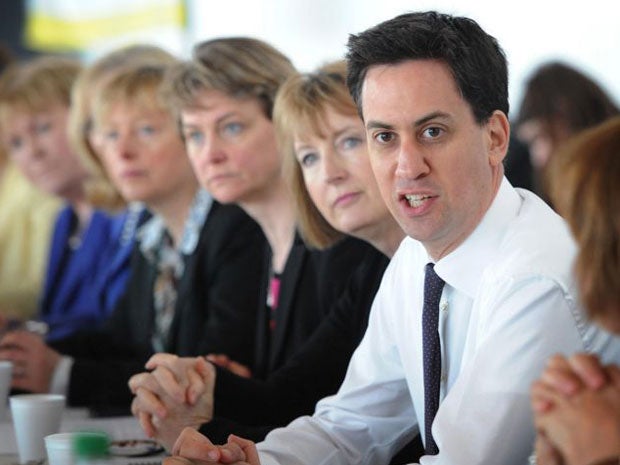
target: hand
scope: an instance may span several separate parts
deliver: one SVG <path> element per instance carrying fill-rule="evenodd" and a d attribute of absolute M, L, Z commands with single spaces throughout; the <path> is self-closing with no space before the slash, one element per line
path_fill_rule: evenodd
<path fill-rule="evenodd" d="M 559 355 L 555 355 L 549 359 L 547 366 L 540 379 L 532 385 L 531 395 L 532 407 L 535 413 L 546 412 L 553 407 L 548 393 L 553 391 L 568 396 L 573 395 L 585 388 L 590 389 L 598 389 L 607 383 L 608 377 L 606 370 L 595 355 L 583 354 L 574 354 L 569 358 Z"/>
<path fill-rule="evenodd" d="M 565 465 L 565 462 L 559 453 L 549 442 L 542 431 L 536 438 L 535 447 L 536 465 Z"/>
<path fill-rule="evenodd" d="M 536 415 L 536 428 L 543 433 L 550 443 L 562 456 L 568 465 L 590 463 L 594 463 L 607 458 L 620 456 L 620 369 L 614 366 L 606 367 L 607 384 L 597 390 L 585 389 L 569 397 L 552 389 L 548 390 L 545 394 L 553 405 L 552 409 Z"/>
<path fill-rule="evenodd" d="M 27 331 L 18 330 L 10 332 L 4 335 L 0 341 L 0 360 L 8 360 L 13 362 L 13 369 L 12 388 L 22 389 L 34 393 L 44 393 L 49 392 L 52 378 L 56 367 L 61 358 L 59 354 L 47 346 L 41 336 Z"/>
<path fill-rule="evenodd" d="M 223 464 L 246 465 L 260 465 L 258 454 L 254 443 L 250 441 L 231 435 L 228 440 L 228 444 L 221 446 L 215 446 L 207 438 L 196 431 L 191 429 L 185 429 L 178 438 L 175 444 L 172 452 L 174 456 L 164 460 L 163 465 L 193 465 L 217 463 Z"/>
<path fill-rule="evenodd" d="M 207 360 L 220 367 L 226 369 L 236 375 L 241 377 L 248 378 L 252 376 L 251 370 L 246 366 L 230 359 L 227 355 L 221 354 L 210 354 L 206 356 Z"/>
<path fill-rule="evenodd" d="M 211 420 L 213 413 L 213 395 L 215 379 L 215 368 L 202 358 L 181 358 L 168 354 L 157 354 L 146 363 L 148 368 L 156 367 L 153 372 L 139 374 L 132 377 L 129 382 L 130 389 L 136 396 L 132 403 L 132 412 L 138 419 L 147 436 L 157 439 L 169 451 L 184 427 L 198 428 L 203 424 Z"/>

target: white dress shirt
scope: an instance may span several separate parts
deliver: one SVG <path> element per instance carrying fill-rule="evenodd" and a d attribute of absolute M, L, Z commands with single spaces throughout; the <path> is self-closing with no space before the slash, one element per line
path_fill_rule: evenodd
<path fill-rule="evenodd" d="M 552 354 L 591 351 L 603 354 L 605 360 L 620 361 L 620 341 L 586 321 L 577 301 L 571 270 L 575 247 L 565 223 L 541 200 L 530 192 L 513 188 L 505 178 L 496 197 L 480 224 L 461 246 L 435 264 L 435 272 L 446 282 L 440 303 L 439 328 L 442 352 L 441 401 L 432 429 L 440 454 L 420 458 L 421 465 L 524 465 L 532 449 L 535 433 L 529 399 L 530 384 L 540 375 L 547 360 Z M 342 386 L 338 393 L 319 402 L 314 416 L 298 418 L 286 428 L 274 430 L 259 447 L 261 463 L 291 465 L 384 464 L 419 431 L 424 431 L 424 402 L 422 324 L 424 266 L 431 260 L 421 243 L 407 237 L 403 242 L 388 267 L 372 308 L 368 330 L 360 346 L 354 354 Z"/>

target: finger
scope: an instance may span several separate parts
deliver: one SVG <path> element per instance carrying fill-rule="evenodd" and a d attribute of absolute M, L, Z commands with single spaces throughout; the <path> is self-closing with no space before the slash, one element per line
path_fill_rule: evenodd
<path fill-rule="evenodd" d="M 156 429 L 152 421 L 152 416 L 145 412 L 140 411 L 137 416 L 138 422 L 139 420 L 140 425 L 147 437 L 154 438 L 156 434 Z"/>
<path fill-rule="evenodd" d="M 177 355 L 166 353 L 157 353 L 150 358 L 144 366 L 148 369 L 154 369 L 159 366 L 167 366 L 175 361 L 178 357 Z"/>
<path fill-rule="evenodd" d="M 177 402 L 184 403 L 186 396 L 186 390 L 189 382 L 186 376 L 181 376 L 177 377 L 171 370 L 164 366 L 158 366 L 152 373 L 153 377 L 154 377 L 164 393 L 171 397 Z"/>
<path fill-rule="evenodd" d="M 137 411 L 142 411 L 147 413 L 150 415 L 154 415 L 160 418 L 165 418 L 168 413 L 168 409 L 158 396 L 148 389 L 140 388 L 136 391 L 136 396 L 132 404 L 132 407 L 134 403 Z"/>
<path fill-rule="evenodd" d="M 563 462 L 560 456 L 556 450 L 543 435 L 538 435 L 535 445 L 536 463 L 538 465 L 562 465 Z"/>
<path fill-rule="evenodd" d="M 242 449 L 245 455 L 245 461 L 251 464 L 259 464 L 260 462 L 259 455 L 256 446 L 255 442 L 231 434 L 228 438 L 228 443 L 235 443 L 239 445 Z"/>
<path fill-rule="evenodd" d="M 251 377 L 251 372 L 246 366 L 234 361 L 230 361 L 227 368 L 230 371 L 238 376 L 247 378 Z"/>
<path fill-rule="evenodd" d="M 226 356 L 221 354 L 210 354 L 205 357 L 206 359 L 214 364 L 223 368 L 227 368 L 228 364 L 230 363 L 230 359 Z"/>
<path fill-rule="evenodd" d="M 619 387 L 620 387 L 620 367 L 619 367 L 615 365 L 609 365 L 606 369 L 607 375 L 610 381 L 610 382 Z"/>
<path fill-rule="evenodd" d="M 228 464 L 242 462 L 246 461 L 245 454 L 239 444 L 232 442 L 227 443 L 227 444 L 220 446 L 220 462 Z"/>
<path fill-rule="evenodd" d="M 559 399 L 564 399 L 564 395 L 558 393 L 556 389 L 541 381 L 537 381 L 532 384 L 531 391 L 531 403 L 534 413 L 538 415 L 549 412 L 557 403 Z"/>
<path fill-rule="evenodd" d="M 590 354 L 580 353 L 574 355 L 568 359 L 571 368 L 579 377 L 582 382 L 588 387 L 592 389 L 598 389 L 607 383 L 607 377 L 604 368 L 597 357 Z"/>
<path fill-rule="evenodd" d="M 135 394 L 138 388 L 147 386 L 148 380 L 151 376 L 150 373 L 140 373 L 132 376 L 129 380 L 128 385 L 131 392 Z"/>
<path fill-rule="evenodd" d="M 198 399 L 202 394 L 206 392 L 207 386 L 200 373 L 192 369 L 187 369 L 187 377 L 189 385 L 187 389 L 187 402 L 191 405 L 195 405 Z"/>
<path fill-rule="evenodd" d="M 540 380 L 541 381 L 551 388 L 562 393 L 567 396 L 570 396 L 576 393 L 583 388 L 583 384 L 578 376 L 572 371 L 568 365 L 564 366 L 548 366 L 541 375 Z"/>
<path fill-rule="evenodd" d="M 193 428 L 185 427 L 177 439 L 173 447 L 172 452 L 173 455 L 178 455 L 189 459 L 202 460 L 208 462 L 218 462 L 220 459 L 220 452 L 219 448 L 211 443 L 208 438 L 201 434 Z"/>
<path fill-rule="evenodd" d="M 202 357 L 197 357 L 195 367 L 196 370 L 201 376 L 206 377 L 214 375 L 213 364 L 208 362 L 206 358 Z"/>
<path fill-rule="evenodd" d="M 193 463 L 189 460 L 185 459 L 181 457 L 168 457 L 163 460 L 162 465 L 193 465 Z"/>

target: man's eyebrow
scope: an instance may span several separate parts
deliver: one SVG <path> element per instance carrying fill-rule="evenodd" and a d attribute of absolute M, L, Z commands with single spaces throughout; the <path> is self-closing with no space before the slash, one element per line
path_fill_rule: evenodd
<path fill-rule="evenodd" d="M 387 129 L 389 130 L 394 129 L 394 126 L 379 121 L 371 120 L 366 123 L 366 129 Z"/>
<path fill-rule="evenodd" d="M 451 115 L 449 113 L 441 111 L 434 111 L 414 121 L 413 127 L 418 127 L 425 124 L 429 121 L 436 119 L 451 119 Z M 369 120 L 366 124 L 366 130 L 374 129 L 378 129 L 393 130 L 394 126 L 393 125 L 376 120 Z"/>
<path fill-rule="evenodd" d="M 436 119 L 451 119 L 451 115 L 448 113 L 441 111 L 435 111 L 431 113 L 420 118 L 414 122 L 414 127 L 418 127 L 428 122 L 429 121 Z"/>

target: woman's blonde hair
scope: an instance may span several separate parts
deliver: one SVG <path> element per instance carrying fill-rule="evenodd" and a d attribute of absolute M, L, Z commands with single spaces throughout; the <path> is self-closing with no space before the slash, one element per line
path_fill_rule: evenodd
<path fill-rule="evenodd" d="M 72 103 L 68 126 L 69 140 L 82 162 L 94 175 L 89 180 L 86 187 L 88 198 L 93 204 L 110 208 L 120 208 L 125 202 L 109 180 L 94 147 L 90 144 L 89 133 L 94 130 L 93 117 L 93 101 L 99 87 L 117 72 L 121 71 L 127 66 L 172 64 L 176 62 L 174 55 L 156 46 L 139 44 L 116 49 L 98 59 L 81 71 L 72 89 Z"/>
<path fill-rule="evenodd" d="M 168 68 L 167 64 L 156 65 L 152 64 L 136 64 L 132 66 L 127 66 L 115 73 L 102 84 L 93 102 L 93 113 L 94 123 L 97 128 L 104 126 L 103 122 L 109 113 L 110 107 L 120 102 L 139 107 L 146 110 L 170 111 L 160 91 Z"/>
<path fill-rule="evenodd" d="M 578 134 L 567 142 L 549 162 L 549 181 L 551 198 L 559 213 L 567 220 L 579 248 L 575 264 L 575 271 L 583 303 L 591 317 L 609 316 L 619 320 L 620 298 L 620 182 L 620 117 L 615 117 L 607 122 Z"/>
<path fill-rule="evenodd" d="M 216 90 L 239 99 L 254 98 L 259 101 L 267 118 L 271 119 L 274 100 L 277 92 L 282 83 L 295 72 L 295 68 L 288 58 L 272 46 L 257 39 L 240 37 L 214 39 L 197 44 L 194 49 L 192 61 L 183 63 L 173 68 L 167 81 L 165 92 L 170 103 L 177 113 L 184 108 L 193 108 L 197 96 L 207 90 Z"/>
<path fill-rule="evenodd" d="M 0 80 L 0 124 L 4 125 L 11 118 L 14 111 L 38 112 L 49 108 L 55 105 L 61 105 L 69 108 L 71 103 L 71 89 L 81 69 L 80 61 L 57 56 L 42 56 L 27 61 L 12 64 L 4 71 Z"/>
<path fill-rule="evenodd" d="M 337 61 L 323 66 L 313 73 L 296 74 L 287 80 L 278 93 L 274 108 L 274 121 L 279 144 L 284 153 L 283 171 L 290 186 L 297 206 L 299 230 L 307 243 L 317 248 L 325 248 L 333 245 L 344 234 L 332 227 L 319 211 L 310 197 L 305 184 L 301 168 L 295 156 L 293 145 L 295 138 L 302 134 L 323 135 L 325 114 L 328 109 L 333 109 L 341 114 L 357 116 L 357 110 L 346 85 L 346 65 L 344 61 Z"/>

